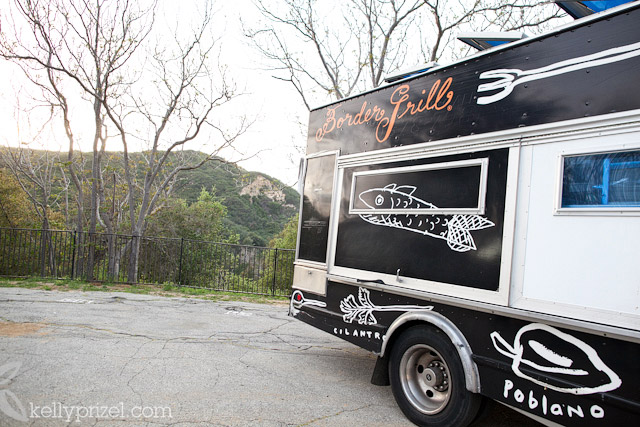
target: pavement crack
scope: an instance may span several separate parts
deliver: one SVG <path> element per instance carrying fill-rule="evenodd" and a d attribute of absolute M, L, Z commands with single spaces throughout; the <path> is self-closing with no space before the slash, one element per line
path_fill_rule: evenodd
<path fill-rule="evenodd" d="M 333 414 L 331 414 L 311 420 L 307 422 L 298 425 L 298 427 L 308 426 L 317 422 L 325 420 L 339 416 L 345 413 L 347 413 L 356 412 L 374 406 L 370 404 L 356 408 L 352 409 L 344 409 Z"/>

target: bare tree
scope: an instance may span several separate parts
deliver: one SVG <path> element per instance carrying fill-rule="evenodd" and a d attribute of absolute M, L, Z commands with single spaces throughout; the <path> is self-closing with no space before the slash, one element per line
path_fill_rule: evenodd
<path fill-rule="evenodd" d="M 3 165 L 10 170 L 24 192 L 33 205 L 40 221 L 43 229 L 50 229 L 50 220 L 51 206 L 58 203 L 63 191 L 55 191 L 54 186 L 57 180 L 55 173 L 58 163 L 58 158 L 48 151 L 36 151 L 29 148 L 16 148 L 4 147 L 0 152 L 0 159 Z"/>
<path fill-rule="evenodd" d="M 454 33 L 465 27 L 472 27 L 476 30 L 513 30 L 538 27 L 555 19 L 561 14 L 555 8 L 543 7 L 550 1 L 518 0 L 351 0 L 343 2 L 318 2 L 314 0 L 286 0 L 277 4 L 264 0 L 253 0 L 265 21 L 258 30 L 253 30 L 246 24 L 245 32 L 259 52 L 266 58 L 275 78 L 290 82 L 296 89 L 306 107 L 310 109 L 310 103 L 341 99 L 358 91 L 375 88 L 381 84 L 386 74 L 416 63 L 438 60 L 450 46 Z"/>
<path fill-rule="evenodd" d="M 145 65 L 145 74 L 155 76 L 151 83 L 152 102 L 135 90 L 136 86 L 132 85 L 126 94 L 129 104 L 105 102 L 106 112 L 118 131 L 124 150 L 124 169 L 128 192 L 128 203 L 131 232 L 135 239 L 128 273 L 130 282 L 137 276 L 140 238 L 144 233 L 149 215 L 162 206 L 162 201 L 168 197 L 180 172 L 196 169 L 217 156 L 222 150 L 232 147 L 236 139 L 245 132 L 251 123 L 242 116 L 232 132 L 211 120 L 212 110 L 230 101 L 237 95 L 234 87 L 229 84 L 223 69 L 213 69 L 208 60 L 214 51 L 217 40 L 210 38 L 213 14 L 209 4 L 203 11 L 200 26 L 190 29 L 187 37 L 176 28 L 173 34 L 173 43 L 155 48 Z M 198 156 L 191 152 L 182 151 L 183 147 L 200 136 L 205 128 L 216 132 L 218 143 L 208 151 L 207 156 Z M 148 150 L 143 152 L 144 160 L 143 173 L 137 173 L 129 155 L 131 139 L 148 141 Z M 137 123 L 142 131 L 132 133 L 133 123 Z M 142 182 L 138 182 L 138 176 L 143 176 Z"/>
<path fill-rule="evenodd" d="M 170 191 L 177 175 L 182 171 L 197 168 L 224 149 L 232 146 L 236 138 L 244 132 L 249 124 L 246 120 L 240 120 L 235 131 L 227 132 L 227 126 L 218 125 L 213 116 L 213 110 L 234 98 L 236 94 L 223 72 L 214 73 L 216 39 L 212 37 L 213 10 L 209 2 L 202 8 L 200 23 L 177 23 L 171 37 L 166 38 L 166 28 L 156 26 L 158 10 L 157 0 L 134 2 L 127 0 L 15 0 L 14 34 L 3 34 L 0 43 L 0 55 L 31 70 L 32 81 L 48 88 L 52 106 L 60 109 L 69 145 L 69 161 L 71 167 L 75 161 L 73 150 L 77 133 L 72 131 L 73 115 L 83 108 L 92 112 L 92 159 L 89 232 L 94 234 L 101 225 L 110 236 L 117 232 L 119 226 L 128 226 L 134 239 L 132 263 L 128 271 L 130 281 L 136 281 L 140 238 L 144 232 L 148 215 L 161 206 L 161 201 Z M 119 181 L 126 184 L 126 191 L 117 206 L 128 211 L 128 221 L 119 221 L 114 209 L 116 205 L 115 193 L 108 204 L 104 167 L 108 144 L 119 143 L 124 151 L 124 176 Z M 191 141 L 204 136 L 209 138 L 208 156 L 196 158 L 171 154 Z M 82 183 L 75 168 L 70 167 L 69 174 L 82 200 Z M 131 161 L 131 151 L 145 148 L 143 166 Z M 117 252 L 110 249 L 110 273 L 117 274 Z M 67 92 L 79 89 L 82 99 L 70 96 Z M 93 256 L 91 251 L 89 263 L 90 273 Z"/>
<path fill-rule="evenodd" d="M 537 32 L 546 28 L 547 24 L 552 23 L 563 15 L 559 8 L 553 6 L 553 1 L 525 0 L 508 1 L 504 0 L 424 0 L 426 15 L 420 27 L 421 54 L 425 62 L 439 60 L 447 49 L 451 50 L 449 57 L 454 58 L 468 53 L 470 48 L 463 47 L 460 52 L 456 52 L 451 49 L 451 45 L 461 28 L 466 28 L 475 31 L 514 31 L 527 29 Z"/>
<path fill-rule="evenodd" d="M 300 95 L 306 107 L 310 108 L 309 92 L 316 88 L 334 99 L 341 99 L 367 87 L 379 86 L 385 70 L 403 65 L 405 50 L 399 41 L 404 38 L 414 19 L 414 14 L 422 5 L 422 0 L 350 0 L 344 4 L 336 3 L 329 9 L 322 10 L 316 0 L 284 0 L 284 6 L 273 7 L 264 0 L 255 0 L 256 6 L 267 22 L 263 29 L 255 30 L 245 27 L 245 33 L 264 56 L 274 64 L 273 69 L 282 72 L 274 77 L 291 82 Z M 305 52 L 313 52 L 310 56 Z"/>
<path fill-rule="evenodd" d="M 93 114 L 93 151 L 91 178 L 89 233 L 94 234 L 97 229 L 103 183 L 101 170 L 108 132 L 103 104 L 107 98 L 120 96 L 119 90 L 124 86 L 125 66 L 147 36 L 153 23 L 155 2 L 149 8 L 139 7 L 136 2 L 121 1 L 115 2 L 83 0 L 71 1 L 14 0 L 15 14 L 12 27 L 15 31 L 10 39 L 8 34 L 3 35 L 0 50 L 2 56 L 19 64 L 33 83 L 47 94 L 51 105 L 60 109 L 65 133 L 69 142 L 69 174 L 76 188 L 78 204 L 77 231 L 83 231 L 84 189 L 75 167 L 74 148 L 74 134 L 72 130 L 70 97 L 64 94 L 64 90 L 75 90 L 79 87 Z M 89 251 L 89 279 L 93 270 L 94 252 L 91 245 Z M 105 223 L 108 234 L 115 231 L 107 219 Z"/>
<path fill-rule="evenodd" d="M 6 147 L 0 150 L 0 160 L 3 165 L 8 168 L 32 204 L 41 222 L 40 249 L 40 263 L 41 275 L 45 275 L 47 266 L 55 273 L 55 256 L 50 236 L 51 222 L 51 206 L 57 204 L 60 198 L 64 193 L 68 184 L 60 181 L 55 172 L 59 165 L 59 157 L 48 151 L 37 151 L 27 148 L 12 148 Z"/>

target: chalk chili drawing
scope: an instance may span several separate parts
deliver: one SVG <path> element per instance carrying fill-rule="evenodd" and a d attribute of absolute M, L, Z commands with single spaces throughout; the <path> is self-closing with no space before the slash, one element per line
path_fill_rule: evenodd
<path fill-rule="evenodd" d="M 481 105 L 487 105 L 501 100 L 509 96 L 517 85 L 529 82 L 548 78 L 575 71 L 604 65 L 629 59 L 640 55 L 640 42 L 606 50 L 593 54 L 570 59 L 539 68 L 525 71 L 518 69 L 499 69 L 487 71 L 480 74 L 479 79 L 499 79 L 491 82 L 478 85 L 478 92 L 486 92 L 500 90 L 500 92 L 490 96 L 479 97 L 476 102 Z"/>
<path fill-rule="evenodd" d="M 358 299 L 352 294 L 344 298 L 340 304 L 340 308 L 343 313 L 343 320 L 347 323 L 352 323 L 355 321 L 361 325 L 372 325 L 377 324 L 377 319 L 372 312 L 397 311 L 402 311 L 406 312 L 413 311 L 431 311 L 434 306 L 404 305 L 392 305 L 382 306 L 376 305 L 371 302 L 369 289 L 359 287 L 358 292 Z"/>
<path fill-rule="evenodd" d="M 398 214 L 362 213 L 359 217 L 369 223 L 375 225 L 406 230 L 446 241 L 449 247 L 456 252 L 464 252 L 477 249 L 474 239 L 470 232 L 495 226 L 492 221 L 479 215 Z M 413 196 L 416 186 L 398 186 L 394 184 L 390 184 L 382 188 L 374 188 L 361 192 L 358 197 L 369 209 L 401 209 L 405 210 L 418 209 L 438 209 L 433 204 Z"/>
<path fill-rule="evenodd" d="M 516 335 L 512 346 L 496 331 L 492 332 L 490 336 L 496 351 L 513 360 L 511 369 L 518 377 L 526 379 L 536 384 L 559 392 L 583 395 L 610 391 L 618 388 L 622 382 L 618 375 L 605 364 L 594 349 L 586 343 L 575 337 L 544 324 L 532 323 L 521 328 Z M 521 370 L 522 365 L 526 366 L 528 371 L 538 375 L 546 381 L 531 376 Z M 575 384 L 578 380 L 582 385 L 573 387 L 567 384 Z M 558 347 L 563 347 L 564 351 L 562 355 Z"/>

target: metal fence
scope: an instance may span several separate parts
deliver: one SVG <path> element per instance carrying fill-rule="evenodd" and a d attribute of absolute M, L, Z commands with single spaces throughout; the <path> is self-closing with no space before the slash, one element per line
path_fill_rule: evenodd
<path fill-rule="evenodd" d="M 0 276 L 22 277 L 33 276 L 48 278 L 66 278 L 115 283 L 165 284 L 234 292 L 284 296 L 290 295 L 293 272 L 294 250 L 236 245 L 205 241 L 96 233 L 79 233 L 74 231 L 18 229 L 0 228 Z M 131 258 L 139 238 L 137 274 Z"/>

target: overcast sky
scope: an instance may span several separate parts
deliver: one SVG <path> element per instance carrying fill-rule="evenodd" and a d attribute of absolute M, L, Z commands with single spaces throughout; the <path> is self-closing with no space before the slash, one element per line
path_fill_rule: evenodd
<path fill-rule="evenodd" d="M 243 34 L 241 22 L 254 29 L 259 28 L 260 14 L 250 0 L 216 1 L 214 7 L 217 12 L 212 28 L 220 36 L 219 51 L 220 63 L 225 65 L 239 92 L 243 94 L 221 110 L 214 110 L 213 121 L 233 128 L 235 119 L 244 115 L 255 121 L 249 130 L 236 143 L 237 151 L 223 152 L 224 157 L 234 161 L 250 157 L 238 163 L 245 169 L 262 172 L 277 178 L 289 185 L 294 185 L 297 180 L 299 161 L 306 143 L 307 109 L 291 84 L 274 78 L 271 71 L 266 70 L 265 61 Z M 14 145 L 21 141 L 29 140 L 37 130 L 39 116 L 19 110 L 29 106 L 28 90 L 33 90 L 32 84 L 27 81 L 16 66 L 0 59 L 0 145 Z M 205 0 L 158 0 L 165 22 L 154 27 L 158 31 L 167 31 L 171 20 L 186 24 Z M 76 116 L 74 132 L 82 151 L 90 153 L 93 133 L 91 111 L 75 111 Z M 45 146 L 35 147 L 66 151 L 66 142 L 62 127 L 60 123 L 50 136 L 40 139 L 47 141 Z M 204 134 L 187 147 L 210 153 L 215 145 L 215 140 Z M 3 32 L 8 29 L 6 14 L 12 0 L 0 0 L 0 14 Z M 122 144 L 114 137 L 107 149 L 113 151 L 122 151 Z M 341 0 L 322 0 L 321 5 L 329 8 Z M 88 123 L 84 130 L 77 123 Z M 140 145 L 132 149 L 142 150 L 144 146 Z M 321 99 L 318 103 L 326 103 L 329 99 Z M 86 118 L 76 119 L 86 113 Z M 406 68 L 418 64 L 408 64 Z M 272 4 L 280 4 L 275 0 Z"/>
<path fill-rule="evenodd" d="M 218 15 L 214 20 L 214 31 L 219 31 L 221 37 L 219 46 L 220 62 L 227 66 L 229 75 L 242 95 L 225 107 L 224 113 L 231 123 L 236 116 L 245 115 L 256 120 L 250 128 L 237 142 L 238 153 L 227 152 L 225 156 L 235 160 L 245 157 L 251 157 L 239 163 L 246 169 L 262 172 L 277 178 L 290 185 L 297 181 L 298 166 L 304 145 L 308 112 L 291 85 L 273 78 L 271 72 L 265 70 L 265 64 L 258 52 L 249 45 L 242 32 L 241 19 L 248 23 L 257 22 L 259 15 L 249 0 L 234 0 L 214 3 Z M 0 145 L 14 144 L 37 131 L 27 128 L 36 127 L 35 119 L 29 120 L 29 114 L 22 112 L 18 113 L 17 106 L 26 107 L 28 98 L 24 93 L 32 88 L 16 66 L 0 61 Z M 62 128 L 58 127 L 60 133 L 49 138 L 46 147 L 53 150 L 66 149 Z M 78 138 L 81 150 L 90 153 L 93 129 L 87 126 L 85 138 Z M 205 151 L 212 146 L 206 138 L 201 138 L 188 147 Z M 186 2 L 166 2 L 177 6 L 185 13 L 194 3 Z M 115 139 L 108 150 L 121 151 L 121 146 Z M 0 0 L 0 10 L 7 10 L 7 3 L 11 0 Z M 217 114 L 218 121 L 226 122 Z M 7 21 L 3 20 L 4 28 Z"/>

